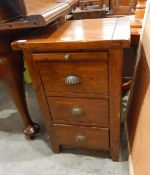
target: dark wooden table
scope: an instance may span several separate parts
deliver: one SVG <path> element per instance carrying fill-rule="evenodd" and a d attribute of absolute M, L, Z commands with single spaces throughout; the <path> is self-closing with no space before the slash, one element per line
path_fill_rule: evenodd
<path fill-rule="evenodd" d="M 30 29 L 40 27 L 45 27 L 51 23 L 55 20 L 57 20 L 67 14 L 72 9 L 76 2 L 76 0 L 69 0 L 62 3 L 58 3 L 52 0 L 51 1 L 47 0 L 43 0 L 39 1 L 35 0 L 30 1 L 30 0 L 13 0 L 13 4 L 11 0 L 1 0 L 0 3 L 0 43 L 0 79 L 3 81 L 17 108 L 19 113 L 23 120 L 24 126 L 24 133 L 27 138 L 33 138 L 39 130 L 39 125 L 33 122 L 29 114 L 27 107 L 25 93 L 24 88 L 23 71 L 24 69 L 22 55 L 11 50 L 11 42 L 19 38 L 24 36 Z"/>

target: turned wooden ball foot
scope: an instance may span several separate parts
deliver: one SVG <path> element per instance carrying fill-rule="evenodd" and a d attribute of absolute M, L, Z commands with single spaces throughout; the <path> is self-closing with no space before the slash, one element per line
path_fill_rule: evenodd
<path fill-rule="evenodd" d="M 34 123 L 32 125 L 28 125 L 24 130 L 24 132 L 26 139 L 31 140 L 32 138 L 33 140 L 36 135 L 40 130 L 40 126 L 38 124 Z"/>

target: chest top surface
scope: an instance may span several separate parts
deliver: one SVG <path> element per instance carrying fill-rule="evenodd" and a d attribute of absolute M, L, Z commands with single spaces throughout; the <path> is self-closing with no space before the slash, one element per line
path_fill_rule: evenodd
<path fill-rule="evenodd" d="M 51 29 L 51 28 L 44 31 L 45 32 L 28 37 L 23 40 L 18 41 L 13 43 L 12 46 L 15 48 L 21 49 L 26 47 L 30 47 L 32 49 L 36 48 L 38 45 L 38 48 L 42 48 L 43 46 L 47 48 L 51 48 L 52 49 L 57 46 L 62 48 L 68 46 L 69 43 L 71 45 L 68 47 L 72 47 L 75 45 L 77 49 L 78 47 L 82 49 L 85 45 L 92 44 L 92 43 L 101 45 L 101 47 L 108 47 L 113 43 L 119 43 L 124 47 L 128 47 L 130 43 L 130 23 L 128 18 L 126 17 L 122 17 L 124 18 L 109 18 L 97 19 L 75 20 L 65 22 L 62 26 Z"/>

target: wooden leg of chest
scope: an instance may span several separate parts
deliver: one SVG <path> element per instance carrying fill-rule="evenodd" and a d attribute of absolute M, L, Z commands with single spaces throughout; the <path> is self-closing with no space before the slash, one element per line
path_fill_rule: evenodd
<path fill-rule="evenodd" d="M 54 132 L 55 132 L 53 127 L 48 127 L 48 133 L 49 137 L 48 137 L 50 141 L 51 145 L 51 147 L 54 153 L 60 153 L 60 147 L 61 147 L 59 143 L 58 144 L 58 140 L 56 140 L 54 136 Z"/>
<path fill-rule="evenodd" d="M 110 150 L 112 158 L 114 161 L 118 161 L 119 157 L 119 153 L 120 147 L 119 149 L 120 141 L 120 120 L 121 102 L 121 93 L 122 75 L 122 55 L 123 53 L 121 48 L 113 48 L 111 52 L 111 55 L 109 63 L 109 74 L 110 82 L 109 80 L 110 96 L 109 104 L 110 114 L 109 112 L 110 118 Z"/>
<path fill-rule="evenodd" d="M 31 119 L 28 111 L 26 102 L 24 86 L 23 77 L 23 61 L 20 55 L 14 53 L 10 51 L 9 51 L 6 53 L 0 54 L 0 76 L 4 84 L 13 100 L 23 120 L 24 124 L 24 132 L 25 136 L 29 139 L 33 138 L 35 135 L 39 130 L 39 125 L 35 124 Z"/>
<path fill-rule="evenodd" d="M 53 152 L 56 153 L 60 153 L 60 145 L 59 145 L 55 143 L 51 142 Z"/>

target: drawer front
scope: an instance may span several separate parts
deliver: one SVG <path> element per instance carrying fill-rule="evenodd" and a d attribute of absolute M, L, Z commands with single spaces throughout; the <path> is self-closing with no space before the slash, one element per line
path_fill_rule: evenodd
<path fill-rule="evenodd" d="M 80 127 L 55 125 L 53 128 L 53 135 L 54 143 L 59 145 L 63 145 L 75 147 L 81 148 L 96 149 L 100 149 L 109 150 L 109 129 L 107 128 L 103 128 L 85 127 Z"/>
<path fill-rule="evenodd" d="M 60 92 L 85 93 L 107 93 L 108 91 L 108 67 L 107 63 L 97 62 L 38 62 L 38 65 L 41 77 L 46 94 L 46 95 L 50 94 L 48 92 Z"/>
<path fill-rule="evenodd" d="M 104 126 L 109 123 L 108 114 L 108 100 L 96 99 L 76 98 L 65 98 L 49 97 L 48 100 L 49 105 L 54 124 L 69 124 L 73 125 L 92 126 Z"/>
<path fill-rule="evenodd" d="M 68 53 L 59 52 L 55 53 L 36 53 L 32 54 L 33 59 L 36 61 L 96 61 L 107 62 L 108 58 L 108 53 L 106 52 L 70 52 Z"/>

